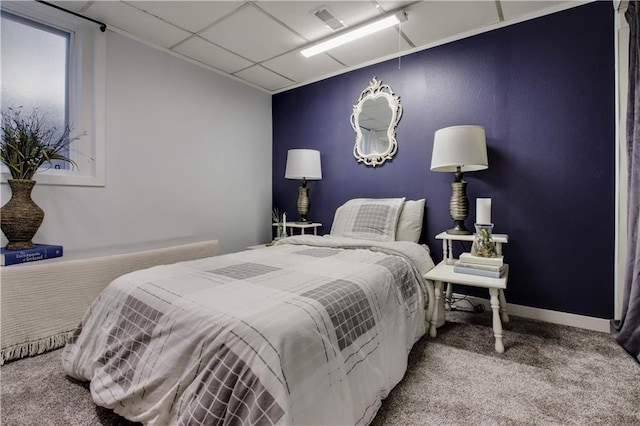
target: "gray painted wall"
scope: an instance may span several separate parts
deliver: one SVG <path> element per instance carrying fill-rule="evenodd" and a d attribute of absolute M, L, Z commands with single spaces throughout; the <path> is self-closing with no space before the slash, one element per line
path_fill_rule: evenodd
<path fill-rule="evenodd" d="M 218 239 L 221 253 L 236 251 L 270 238 L 272 144 L 271 101 L 270 95 L 110 31 L 107 40 L 106 104 L 106 187 L 88 187 L 36 185 L 32 197 L 46 214 L 43 224 L 34 238 L 35 242 L 64 245 L 66 251 L 189 236 L 199 236 Z M 2 204 L 10 198 L 9 185 L 1 184 Z M 2 245 L 7 244 L 3 234 Z"/>

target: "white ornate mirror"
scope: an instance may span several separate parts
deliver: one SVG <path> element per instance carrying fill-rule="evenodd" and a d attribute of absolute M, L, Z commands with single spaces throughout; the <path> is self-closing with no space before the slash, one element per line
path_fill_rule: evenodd
<path fill-rule="evenodd" d="M 395 129 L 402 114 L 402 108 L 399 97 L 395 95 L 390 87 L 373 77 L 368 87 L 363 90 L 357 102 L 354 106 L 351 118 L 351 124 L 356 134 L 356 139 L 353 151 L 357 161 L 374 167 L 392 159 L 397 150 L 397 143 L 395 135 Z"/>

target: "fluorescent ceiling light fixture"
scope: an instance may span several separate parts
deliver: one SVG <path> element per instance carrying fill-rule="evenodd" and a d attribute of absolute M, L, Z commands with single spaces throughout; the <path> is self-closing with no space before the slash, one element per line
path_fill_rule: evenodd
<path fill-rule="evenodd" d="M 391 27 L 400 23 L 406 21 L 407 17 L 404 11 L 401 11 L 374 21 L 370 23 L 346 32 L 331 38 L 305 49 L 301 50 L 301 54 L 307 58 L 366 36 L 387 28 Z"/>

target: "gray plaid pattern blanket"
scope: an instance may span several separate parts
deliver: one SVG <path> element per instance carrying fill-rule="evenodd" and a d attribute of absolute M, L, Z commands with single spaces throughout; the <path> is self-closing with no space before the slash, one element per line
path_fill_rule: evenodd
<path fill-rule="evenodd" d="M 75 379 L 90 380 L 93 400 L 128 419 L 154 425 L 249 424 L 369 424 L 383 400 L 404 375 L 409 349 L 425 332 L 425 301 L 421 273 L 433 265 L 426 248 L 413 243 L 377 243 L 367 248 L 359 241 L 307 236 L 293 237 L 273 247 L 151 268 L 127 274 L 113 281 L 94 302 L 62 353 L 64 371 Z"/>

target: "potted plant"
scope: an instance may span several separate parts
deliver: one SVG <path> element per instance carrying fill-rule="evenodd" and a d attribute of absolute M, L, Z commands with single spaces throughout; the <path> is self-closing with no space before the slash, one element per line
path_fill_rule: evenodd
<path fill-rule="evenodd" d="M 61 130 L 47 123 L 44 116 L 35 108 L 30 115 L 23 115 L 20 108 L 9 108 L 1 113 L 1 123 L 0 160 L 9 170 L 12 178 L 7 180 L 12 192 L 12 197 L 0 210 L 0 227 L 8 240 L 7 249 L 24 249 L 34 247 L 32 239 L 43 221 L 44 213 L 31 198 L 31 192 L 35 184 L 34 175 L 44 167 L 51 167 L 56 160 L 68 163 L 73 167 L 77 165 L 68 155 L 71 143 L 80 137 L 71 136 L 72 129 L 68 126 Z"/>

